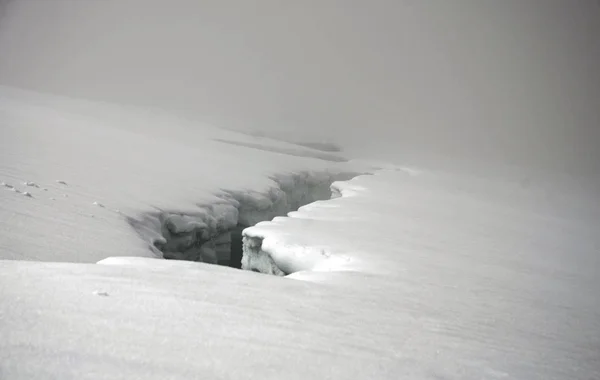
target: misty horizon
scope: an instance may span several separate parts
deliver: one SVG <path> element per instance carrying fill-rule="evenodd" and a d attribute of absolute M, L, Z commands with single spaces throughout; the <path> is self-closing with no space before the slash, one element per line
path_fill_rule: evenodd
<path fill-rule="evenodd" d="M 219 127 L 309 141 L 324 141 L 340 144 L 349 151 L 365 157 L 439 165 L 455 162 L 488 166 L 513 165 L 592 176 L 598 173 L 600 110 L 600 7 L 597 2 L 549 1 L 375 1 L 280 2 L 267 0 L 251 3 L 243 1 L 35 1 L 3 1 L 0 24 L 0 84 L 69 96 L 125 104 L 156 107 L 183 114 Z"/>

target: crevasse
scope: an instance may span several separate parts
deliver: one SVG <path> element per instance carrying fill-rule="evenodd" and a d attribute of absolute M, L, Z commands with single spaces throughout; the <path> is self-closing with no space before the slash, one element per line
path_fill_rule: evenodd
<path fill-rule="evenodd" d="M 262 239 L 245 234 L 242 244 L 242 230 L 263 221 L 268 221 L 285 215 L 315 201 L 330 199 L 332 192 L 331 185 L 337 181 L 345 181 L 361 173 L 337 170 L 319 171 L 321 172 L 307 171 L 271 176 L 271 185 L 266 191 L 260 192 L 240 190 L 223 191 L 218 197 L 219 201 L 208 205 L 201 205 L 199 209 L 192 212 L 161 212 L 145 216 L 142 222 L 133 220 L 131 222 L 141 235 L 146 237 L 151 236 L 151 247 L 158 255 L 168 259 L 195 261 L 228 266 L 280 276 L 290 273 L 290 268 L 275 262 L 271 256 L 262 249 Z"/>

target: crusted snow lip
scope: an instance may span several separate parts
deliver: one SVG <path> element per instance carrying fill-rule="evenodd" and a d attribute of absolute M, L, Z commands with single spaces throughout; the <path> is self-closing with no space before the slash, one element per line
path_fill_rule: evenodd
<path fill-rule="evenodd" d="M 297 272 L 308 271 L 329 271 L 342 269 L 345 263 L 351 261 L 348 257 L 340 255 L 332 255 L 327 247 L 311 246 L 289 243 L 272 233 L 261 231 L 260 226 L 250 227 L 243 231 L 243 250 L 242 269 L 280 276 L 286 276 Z"/>
<path fill-rule="evenodd" d="M 293 240 L 289 238 L 293 233 L 277 227 L 285 223 L 293 223 L 297 227 L 293 229 L 300 232 L 306 227 L 305 223 L 310 223 L 315 217 L 311 211 L 320 208 L 343 207 L 339 198 L 350 198 L 369 191 L 366 187 L 360 185 L 356 179 L 366 175 L 371 175 L 388 171 L 401 171 L 410 176 L 421 175 L 420 171 L 415 169 L 395 166 L 380 167 L 376 172 L 363 173 L 352 178 L 332 182 L 330 186 L 330 199 L 313 202 L 300 207 L 297 212 L 290 212 L 285 216 L 277 217 L 270 221 L 266 221 L 244 229 L 243 233 L 243 250 L 242 269 L 253 270 L 259 272 L 280 276 L 284 276 L 299 272 L 312 271 L 337 271 L 342 270 L 353 260 L 348 256 L 339 252 L 332 253 L 329 247 L 302 243 L 303 238 L 295 235 Z"/>
<path fill-rule="evenodd" d="M 139 218 L 128 218 L 130 225 L 145 239 L 149 240 L 151 249 L 157 257 L 217 264 L 281 276 L 289 273 L 279 268 L 268 256 L 263 255 L 250 263 L 248 258 L 243 259 L 242 252 L 242 230 L 247 227 L 285 215 L 315 201 L 331 199 L 331 184 L 341 181 L 345 181 L 364 173 L 339 169 L 330 169 L 323 171 L 301 171 L 270 176 L 271 186 L 263 191 L 225 190 L 216 195 L 216 202 L 200 205 L 198 209 L 189 212 L 161 210 L 143 215 Z M 239 254 L 235 254 L 236 250 L 231 247 L 239 248 Z M 250 248 L 246 246 L 243 250 L 250 252 Z"/>
<path fill-rule="evenodd" d="M 366 189 L 353 183 L 352 179 L 340 181 L 335 181 L 330 185 L 331 193 L 329 200 L 311 203 L 299 208 L 298 212 L 290 212 L 287 216 L 277 217 L 270 221 L 265 221 L 244 229 L 243 234 L 243 250 L 242 269 L 280 276 L 284 276 L 303 271 L 324 271 L 341 270 L 351 259 L 341 254 L 332 255 L 328 247 L 300 244 L 290 242 L 286 234 L 271 229 L 291 218 L 295 218 L 300 211 L 306 211 L 315 207 L 339 207 L 335 203 L 338 198 L 353 196 Z M 303 222 L 299 217 L 296 222 Z M 366 173 L 362 175 L 369 175 L 372 173 Z"/>

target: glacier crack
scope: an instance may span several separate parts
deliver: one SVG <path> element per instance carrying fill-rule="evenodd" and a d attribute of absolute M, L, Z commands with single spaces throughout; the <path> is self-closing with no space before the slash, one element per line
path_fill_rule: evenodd
<path fill-rule="evenodd" d="M 263 221 L 268 221 L 287 214 L 315 201 L 326 200 L 337 194 L 331 185 L 335 182 L 348 180 L 362 173 L 343 171 L 304 171 L 272 176 L 270 186 L 263 191 L 232 190 L 224 191 L 217 195 L 217 201 L 210 204 L 200 205 L 199 209 L 192 212 L 161 211 L 145 215 L 140 219 L 129 218 L 130 225 L 143 237 L 150 241 L 152 250 L 160 257 L 167 259 L 193 261 L 226 266 L 280 276 L 290 274 L 278 267 L 271 256 L 262 249 L 262 239 L 257 237 L 248 237 L 243 235 L 243 230 Z"/>

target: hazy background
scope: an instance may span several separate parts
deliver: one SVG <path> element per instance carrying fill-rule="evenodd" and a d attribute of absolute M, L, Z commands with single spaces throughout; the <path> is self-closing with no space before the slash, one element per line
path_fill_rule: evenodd
<path fill-rule="evenodd" d="M 195 115 L 201 120 L 226 128 L 272 131 L 294 138 L 334 141 L 361 155 L 393 160 L 445 165 L 449 163 L 495 165 L 506 163 L 569 172 L 575 175 L 600 176 L 600 4 L 591 0 L 217 0 L 0 0 L 0 83 L 66 95 L 140 105 L 153 105 Z"/>

